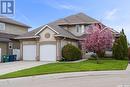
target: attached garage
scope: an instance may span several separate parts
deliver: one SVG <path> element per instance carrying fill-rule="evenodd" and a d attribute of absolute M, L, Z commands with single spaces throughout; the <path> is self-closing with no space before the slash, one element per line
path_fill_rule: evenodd
<path fill-rule="evenodd" d="M 21 50 L 21 59 L 25 60 L 29 60 L 44 61 L 54 61 L 61 60 L 62 56 L 61 51 L 63 46 L 69 43 L 72 43 L 72 41 L 77 42 L 79 42 L 72 37 L 69 38 L 68 34 L 64 37 L 65 33 L 67 33 L 68 32 L 64 31 L 58 32 L 61 30 L 64 30 L 62 29 L 57 29 L 60 27 L 53 25 L 55 26 L 50 25 L 49 27 L 49 25 L 45 25 L 45 26 L 39 29 L 37 30 L 39 31 L 33 31 L 28 33 L 27 36 L 28 37 L 22 36 L 17 38 L 21 40 L 21 44 L 20 48 L 23 48 L 19 50 Z M 64 33 L 62 32 L 66 32 Z M 28 35 L 29 33 L 29 37 Z M 62 35 L 63 34 L 63 37 Z"/>
<path fill-rule="evenodd" d="M 23 60 L 36 60 L 36 45 L 23 45 Z"/>
<path fill-rule="evenodd" d="M 40 61 L 56 61 L 56 45 L 52 44 L 48 44 L 44 45 L 40 45 Z"/>

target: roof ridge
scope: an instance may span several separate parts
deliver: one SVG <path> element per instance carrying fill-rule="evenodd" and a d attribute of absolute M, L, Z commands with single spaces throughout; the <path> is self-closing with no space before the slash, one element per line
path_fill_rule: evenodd
<path fill-rule="evenodd" d="M 94 20 L 99 21 L 94 18 L 90 17 L 90 16 L 83 13 L 78 13 L 83 15 Z M 86 21 L 86 20 L 80 17 L 78 16 L 80 15 L 74 15 L 76 16 L 81 19 L 81 20 Z"/>

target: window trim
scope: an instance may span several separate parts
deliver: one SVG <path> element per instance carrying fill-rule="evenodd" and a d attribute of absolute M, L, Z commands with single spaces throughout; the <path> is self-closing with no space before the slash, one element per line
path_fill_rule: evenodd
<path fill-rule="evenodd" d="M 77 33 L 84 33 L 85 31 L 85 25 L 76 25 L 76 29 Z"/>
<path fill-rule="evenodd" d="M 77 33 L 80 33 L 80 25 L 76 25 L 76 29 Z"/>
<path fill-rule="evenodd" d="M 5 30 L 5 23 L 1 23 L 0 21 L 0 27 L 1 25 L 3 29 L 0 28 L 0 32 L 1 31 Z"/>

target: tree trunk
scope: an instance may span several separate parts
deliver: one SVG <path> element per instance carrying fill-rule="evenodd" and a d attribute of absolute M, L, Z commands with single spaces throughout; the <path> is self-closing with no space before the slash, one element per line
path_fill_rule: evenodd
<path fill-rule="evenodd" d="M 98 54 L 96 58 L 97 60 L 97 64 L 100 64 L 100 61 L 98 56 Z"/>

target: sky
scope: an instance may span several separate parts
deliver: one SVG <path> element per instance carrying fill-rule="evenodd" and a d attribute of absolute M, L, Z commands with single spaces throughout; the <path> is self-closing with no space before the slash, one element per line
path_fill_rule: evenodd
<path fill-rule="evenodd" d="M 57 19 L 66 17 L 67 16 L 81 12 L 82 12 L 100 21 L 106 25 L 112 28 L 113 28 L 119 32 L 120 32 L 122 28 L 124 29 L 128 39 L 130 41 L 130 5 L 130 0 L 15 0 L 15 14 L 13 18 L 24 23 L 29 25 L 33 27 L 30 30 L 34 29 L 40 26 L 48 23 Z"/>

